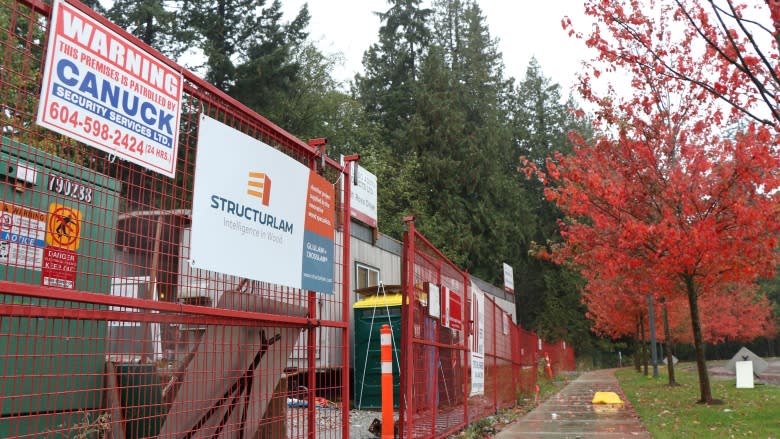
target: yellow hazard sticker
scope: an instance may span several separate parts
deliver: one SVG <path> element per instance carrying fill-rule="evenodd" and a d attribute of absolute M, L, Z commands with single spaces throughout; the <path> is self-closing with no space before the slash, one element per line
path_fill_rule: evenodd
<path fill-rule="evenodd" d="M 80 244 L 80 235 L 82 223 L 82 215 L 80 210 L 55 203 L 50 204 L 45 237 L 46 244 L 57 247 L 74 251 L 78 249 Z"/>

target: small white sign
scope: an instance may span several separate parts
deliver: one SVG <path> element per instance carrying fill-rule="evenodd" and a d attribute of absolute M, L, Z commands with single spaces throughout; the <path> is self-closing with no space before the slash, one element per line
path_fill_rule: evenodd
<path fill-rule="evenodd" d="M 736 388 L 754 388 L 753 363 L 752 361 L 738 361 L 735 363 L 736 367 Z"/>
<path fill-rule="evenodd" d="M 485 322 L 484 312 L 485 308 L 484 301 L 484 294 L 475 283 L 471 283 L 472 299 L 472 316 L 474 320 L 474 324 L 473 329 L 469 335 L 471 348 L 471 387 L 470 396 L 480 395 L 484 395 L 484 352 Z"/>
<path fill-rule="evenodd" d="M 351 183 L 351 216 L 366 224 L 371 227 L 377 227 L 378 223 L 377 204 L 377 176 L 361 167 L 356 162 L 352 162 L 353 167 L 351 171 L 353 176 Z"/>
<path fill-rule="evenodd" d="M 506 291 L 510 293 L 514 293 L 513 267 L 503 262 L 504 285 Z"/>
<path fill-rule="evenodd" d="M 64 0 L 54 0 L 41 94 L 36 121 L 40 125 L 91 146 L 172 178 L 175 174 L 176 168 L 183 82 L 181 73 L 159 57 L 139 47 L 90 16 Z"/>
<path fill-rule="evenodd" d="M 428 298 L 428 313 L 430 317 L 437 318 L 441 318 L 440 300 L 440 296 L 441 292 L 438 286 L 432 283 L 428 283 L 428 292 L 427 290 Z"/>

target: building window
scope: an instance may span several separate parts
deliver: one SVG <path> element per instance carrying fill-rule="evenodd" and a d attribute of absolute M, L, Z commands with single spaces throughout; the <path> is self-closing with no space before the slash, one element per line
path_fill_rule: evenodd
<path fill-rule="evenodd" d="M 380 273 L 378 269 L 362 264 L 356 262 L 356 271 L 355 290 L 368 287 L 377 286 L 380 281 Z M 357 295 L 355 299 L 359 299 Z"/>

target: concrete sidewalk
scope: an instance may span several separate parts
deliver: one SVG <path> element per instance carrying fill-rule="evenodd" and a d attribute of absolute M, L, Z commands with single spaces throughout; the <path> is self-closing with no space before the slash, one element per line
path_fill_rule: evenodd
<path fill-rule="evenodd" d="M 614 375 L 614 369 L 604 369 L 584 373 L 538 407 L 504 429 L 495 436 L 496 439 L 525 438 L 648 438 L 652 437 L 642 425 L 633 408 L 626 399 Z M 593 405 L 591 401 L 596 391 L 605 391 L 616 392 L 625 403 L 621 405 Z"/>

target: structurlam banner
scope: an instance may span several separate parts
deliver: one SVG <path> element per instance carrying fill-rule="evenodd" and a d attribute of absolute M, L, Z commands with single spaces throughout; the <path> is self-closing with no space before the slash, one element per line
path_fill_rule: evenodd
<path fill-rule="evenodd" d="M 325 293 L 333 293 L 335 194 L 332 184 L 299 162 L 264 143 L 206 116 L 201 116 L 199 128 L 192 214 L 191 266 L 266 282 Z"/>

